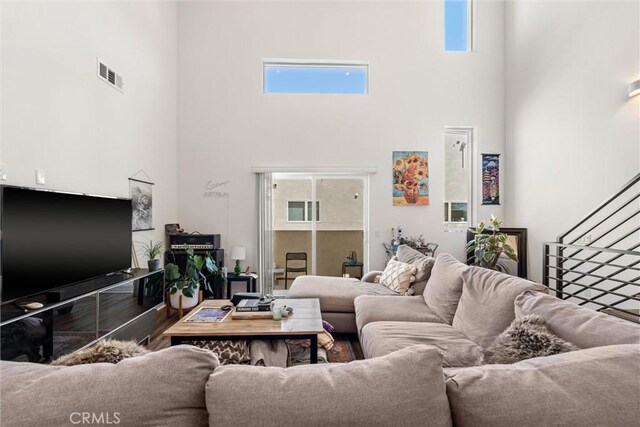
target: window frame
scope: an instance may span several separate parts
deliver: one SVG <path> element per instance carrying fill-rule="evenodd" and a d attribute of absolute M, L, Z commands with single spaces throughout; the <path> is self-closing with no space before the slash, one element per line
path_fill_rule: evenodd
<path fill-rule="evenodd" d="M 298 199 L 293 199 L 291 200 L 287 200 L 287 208 L 286 210 L 287 214 L 287 218 L 286 223 L 295 223 L 302 224 L 311 223 L 312 221 L 309 214 L 309 205 L 313 203 L 311 199 L 300 200 Z M 303 214 L 304 220 L 291 220 L 289 214 L 289 207 L 290 203 L 304 203 L 304 207 Z M 321 205 L 320 200 L 316 200 L 316 208 L 317 216 L 320 217 Z M 316 218 L 315 221 L 318 222 L 322 222 Z"/>
<path fill-rule="evenodd" d="M 350 60 L 329 60 L 307 59 L 301 59 L 263 58 L 262 63 L 262 93 L 266 95 L 320 95 L 347 95 L 366 96 L 370 94 L 370 65 L 368 61 Z M 366 74 L 365 93 L 346 93 L 298 92 L 267 92 L 266 71 L 267 67 L 281 67 L 302 68 L 306 67 L 327 68 L 351 68 L 358 69 L 365 68 Z"/>
<path fill-rule="evenodd" d="M 444 30 L 443 35 L 444 36 L 443 45 L 445 53 L 461 54 L 475 52 L 476 50 L 476 27 L 475 23 L 477 12 L 476 0 L 467 0 L 467 49 L 458 51 L 456 50 L 446 50 L 446 33 L 447 29 L 446 24 L 446 4 L 444 4 L 443 17 L 444 24 L 443 26 Z M 446 0 L 442 2 L 446 3 Z"/>

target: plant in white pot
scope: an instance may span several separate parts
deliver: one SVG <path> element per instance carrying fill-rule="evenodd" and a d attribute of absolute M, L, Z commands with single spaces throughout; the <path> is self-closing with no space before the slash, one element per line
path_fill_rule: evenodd
<path fill-rule="evenodd" d="M 143 245 L 143 253 L 148 259 L 148 267 L 149 271 L 156 271 L 160 269 L 160 261 L 158 257 L 162 252 L 163 246 L 163 242 L 158 242 L 154 243 L 151 239 L 149 242 Z"/>
<path fill-rule="evenodd" d="M 206 276 L 202 271 L 204 269 L 210 273 L 218 273 L 218 268 L 215 262 L 209 253 L 203 256 L 199 255 L 195 255 L 193 248 L 188 247 L 186 251 L 187 257 L 185 270 L 181 271 L 179 267 L 174 263 L 170 263 L 165 266 L 165 282 L 167 289 L 170 294 L 170 303 L 175 308 L 191 308 L 198 304 L 198 296 L 200 285 L 210 292 L 212 291 Z M 180 297 L 182 297 L 182 303 L 180 306 Z"/>

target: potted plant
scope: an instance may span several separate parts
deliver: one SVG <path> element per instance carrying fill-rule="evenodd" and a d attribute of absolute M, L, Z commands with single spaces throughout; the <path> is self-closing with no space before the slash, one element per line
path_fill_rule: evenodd
<path fill-rule="evenodd" d="M 208 252 L 203 256 L 195 254 L 192 247 L 188 247 L 186 251 L 186 265 L 183 272 L 175 263 L 170 263 L 165 266 L 165 282 L 167 289 L 170 294 L 170 303 L 175 308 L 180 308 L 180 296 L 182 296 L 182 308 L 191 308 L 198 304 L 198 291 L 201 284 L 204 288 L 210 292 L 212 291 L 206 276 L 202 273 L 203 268 L 210 273 L 218 273 L 218 268 L 214 260 Z"/>
<path fill-rule="evenodd" d="M 469 241 L 466 245 L 466 252 L 474 254 L 474 265 L 503 272 L 507 272 L 505 265 L 500 262 L 501 255 L 503 254 L 510 259 L 517 262 L 518 258 L 513 248 L 507 242 L 508 237 L 505 233 L 500 233 L 500 226 L 502 222 L 492 215 L 490 221 L 490 225 L 486 226 L 485 222 L 481 221 L 476 227 L 476 229 L 470 231 L 475 235 L 473 240 Z M 484 231 L 489 229 L 489 233 Z"/>
<path fill-rule="evenodd" d="M 160 267 L 160 260 L 156 258 L 162 253 L 163 246 L 163 242 L 156 242 L 155 245 L 151 239 L 149 242 L 143 245 L 143 254 L 149 259 L 147 260 L 149 272 L 158 270 Z"/>

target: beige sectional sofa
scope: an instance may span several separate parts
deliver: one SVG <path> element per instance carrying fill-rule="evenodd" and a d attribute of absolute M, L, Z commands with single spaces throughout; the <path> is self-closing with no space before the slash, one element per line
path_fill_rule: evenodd
<path fill-rule="evenodd" d="M 115 365 L 98 364 L 69 367 L 0 361 L 0 426 L 9 426 L 108 424 L 127 426 L 381 426 L 398 425 L 522 427 L 535 426 L 637 426 L 640 419 L 640 326 L 549 296 L 542 285 L 488 270 L 467 266 L 442 253 L 437 259 L 421 296 L 390 296 L 378 285 L 326 278 L 311 278 L 319 286 L 327 286 L 319 292 L 324 313 L 335 313 L 344 322 L 342 326 L 359 332 L 366 360 L 348 363 L 299 366 L 285 369 L 235 365 L 219 366 L 217 357 L 209 351 L 189 346 L 179 346 L 125 360 Z M 479 365 L 484 351 L 512 321 L 533 314 L 543 317 L 552 333 L 578 346 L 579 350 L 507 364 Z M 304 279 L 296 284 L 299 293 L 313 296 L 311 285 Z M 332 297 L 326 289 L 340 289 Z"/>
<path fill-rule="evenodd" d="M 411 346 L 380 357 L 343 364 L 306 365 L 283 369 L 240 365 L 220 366 L 216 356 L 207 350 L 183 345 L 124 360 L 114 365 L 104 363 L 67 367 L 0 361 L 0 425 L 10 427 L 95 425 L 204 427 L 209 426 L 426 426 L 530 427 L 536 426 L 635 426 L 640 418 L 638 369 L 640 365 L 639 345 L 618 345 L 598 347 L 505 365 L 491 365 L 442 370 L 442 354 L 435 347 L 423 345 Z"/>
<path fill-rule="evenodd" d="M 407 247 L 400 246 L 397 259 L 428 269 L 427 281 L 421 294 L 411 296 L 387 295 L 382 285 L 365 283 L 347 279 L 307 276 L 295 280 L 290 292 L 289 297 L 319 297 L 324 318 L 326 311 L 340 307 L 346 319 L 354 318 L 355 324 L 342 322 L 337 329 L 341 332 L 358 332 L 365 358 L 375 358 L 415 345 L 431 345 L 441 350 L 444 368 L 473 366 L 480 363 L 484 352 L 516 317 L 522 318 L 529 314 L 541 315 L 553 333 L 562 339 L 583 348 L 622 344 L 640 344 L 640 329 L 638 325 L 561 300 L 549 295 L 545 286 L 517 277 L 473 266 L 467 266 L 448 254 L 440 254 L 435 261 Z M 347 300 L 353 297 L 353 305 Z"/>

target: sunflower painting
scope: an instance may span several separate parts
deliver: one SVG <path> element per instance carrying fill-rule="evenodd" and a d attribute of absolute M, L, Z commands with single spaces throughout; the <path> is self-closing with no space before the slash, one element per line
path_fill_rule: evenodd
<path fill-rule="evenodd" d="M 393 162 L 393 206 L 429 205 L 429 191 L 428 152 L 416 151 L 394 151 L 392 156 Z"/>

